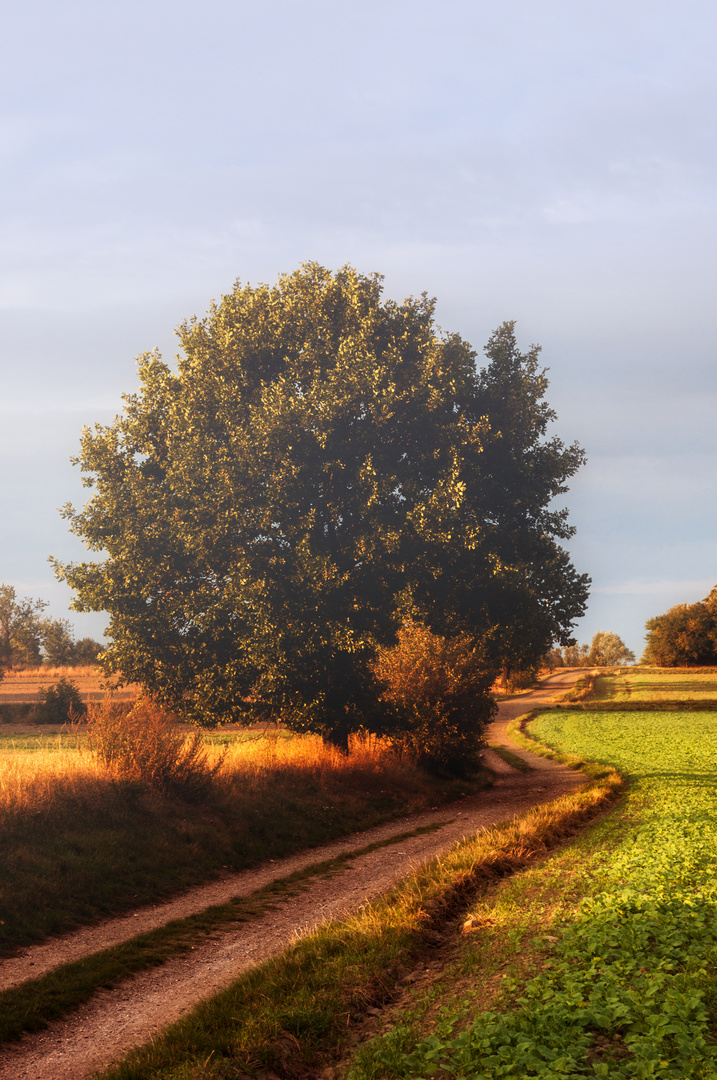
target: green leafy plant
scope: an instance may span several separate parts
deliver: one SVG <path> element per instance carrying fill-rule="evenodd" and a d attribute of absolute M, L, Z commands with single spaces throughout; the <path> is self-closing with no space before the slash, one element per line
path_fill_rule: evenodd
<path fill-rule="evenodd" d="M 717 1005 L 713 979 L 717 961 L 717 832 L 715 809 L 717 742 L 717 714 L 644 713 L 594 713 L 586 724 L 584 714 L 562 710 L 537 715 L 529 729 L 547 745 L 573 757 L 614 764 L 631 776 L 631 788 L 624 811 L 622 836 L 607 851 L 599 849 L 562 879 L 562 889 L 580 888 L 580 903 L 566 905 L 542 942 L 541 968 L 528 977 L 504 976 L 490 1010 L 477 1014 L 472 999 L 462 999 L 441 1010 L 431 1033 L 399 1023 L 392 1033 L 366 1047 L 347 1074 L 350 1080 L 409 1080 L 436 1076 L 484 1080 L 519 1078 L 608 1077 L 635 1080 L 710 1080 L 717 1075 L 717 1047 L 713 1037 Z M 544 898 L 536 897 L 536 917 L 545 925 Z"/>

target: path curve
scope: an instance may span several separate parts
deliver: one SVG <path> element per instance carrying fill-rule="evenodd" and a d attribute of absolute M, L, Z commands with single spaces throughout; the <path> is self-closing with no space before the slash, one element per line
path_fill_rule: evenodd
<path fill-rule="evenodd" d="M 284 900 L 261 917 L 213 935 L 189 953 L 126 980 L 112 990 L 103 990 L 66 1019 L 0 1048 L 0 1080 L 82 1080 L 115 1061 L 134 1046 L 144 1043 L 203 999 L 228 985 L 242 972 L 286 948 L 292 941 L 327 921 L 344 917 L 397 883 L 417 867 L 464 838 L 567 793 L 586 781 L 580 774 L 519 748 L 506 734 L 507 723 L 538 705 L 548 704 L 574 683 L 582 672 L 564 671 L 549 677 L 536 691 L 503 701 L 488 734 L 489 741 L 516 750 L 535 770 L 526 774 L 512 769 L 488 750 L 485 761 L 496 774 L 494 788 L 431 811 L 418 813 L 280 860 L 209 883 L 161 905 L 141 908 L 134 912 L 31 947 L 20 956 L 0 961 L 0 989 L 4 989 L 148 930 L 238 896 L 246 896 L 270 882 L 312 864 L 431 823 L 441 826 L 435 832 L 407 838 L 395 845 L 358 856 L 329 878 L 310 879 L 304 892 Z"/>

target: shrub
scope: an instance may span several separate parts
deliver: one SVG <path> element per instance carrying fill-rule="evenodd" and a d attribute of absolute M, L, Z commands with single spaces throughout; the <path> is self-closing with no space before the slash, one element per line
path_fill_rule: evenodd
<path fill-rule="evenodd" d="M 540 668 L 536 665 L 528 668 L 511 672 L 507 680 L 507 689 L 511 692 L 526 689 L 534 685 L 538 678 Z"/>
<path fill-rule="evenodd" d="M 88 711 L 87 734 L 90 747 L 97 756 L 119 779 L 137 782 L 159 791 L 177 794 L 188 800 L 202 799 L 208 792 L 213 779 L 224 761 L 223 756 L 213 765 L 209 764 L 207 751 L 199 731 L 188 736 L 178 728 L 176 717 L 148 698 L 141 698 L 131 708 L 107 698 L 99 704 L 90 706 Z"/>
<path fill-rule="evenodd" d="M 76 685 L 65 677 L 61 677 L 56 683 L 40 690 L 42 703 L 36 711 L 36 721 L 42 723 L 66 723 L 76 721 L 86 712 L 86 706 L 82 699 L 79 689 Z"/>
<path fill-rule="evenodd" d="M 395 747 L 408 753 L 430 771 L 464 775 L 478 765 L 483 733 L 496 708 L 488 689 L 492 680 L 471 640 L 465 636 L 448 639 L 415 622 L 407 622 L 399 632 L 396 646 L 379 649 L 374 665 L 374 673 L 383 686 L 382 699 L 392 710 L 395 727 L 390 736 Z"/>

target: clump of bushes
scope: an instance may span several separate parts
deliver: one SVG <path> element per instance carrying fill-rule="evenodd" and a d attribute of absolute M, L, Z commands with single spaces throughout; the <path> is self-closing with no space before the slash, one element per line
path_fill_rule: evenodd
<path fill-rule="evenodd" d="M 510 673 L 506 681 L 507 691 L 512 692 L 528 689 L 537 682 L 540 671 L 539 665 L 518 670 Z"/>
<path fill-rule="evenodd" d="M 41 704 L 35 711 L 35 718 L 37 723 L 57 723 L 62 724 L 79 720 L 87 710 L 77 685 L 64 676 L 54 684 L 40 690 Z"/>
<path fill-rule="evenodd" d="M 484 730 L 497 709 L 488 691 L 492 679 L 472 641 L 466 636 L 446 638 L 415 622 L 408 622 L 399 630 L 396 646 L 380 648 L 373 666 L 374 673 L 383 686 L 382 699 L 394 716 L 390 738 L 397 748 L 410 754 L 418 763 L 432 772 L 465 775 L 477 768 Z"/>
<path fill-rule="evenodd" d="M 198 800 L 206 796 L 223 761 L 223 757 L 213 764 L 209 763 L 207 749 L 199 731 L 188 736 L 178 728 L 177 718 L 151 699 L 142 697 L 131 707 L 108 698 L 88 708 L 87 739 L 90 748 L 118 779 L 136 782 L 162 792 L 176 794 L 188 800 Z"/>

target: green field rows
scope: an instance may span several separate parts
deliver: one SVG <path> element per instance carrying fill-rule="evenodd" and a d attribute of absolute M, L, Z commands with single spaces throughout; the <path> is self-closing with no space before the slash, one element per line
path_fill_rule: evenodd
<path fill-rule="evenodd" d="M 540 1077 L 546 1080 L 577 1076 L 649 1078 L 717 1078 L 715 1031 L 717 941 L 717 713 L 581 713 L 562 710 L 543 714 L 530 726 L 534 735 L 559 751 L 615 765 L 632 780 L 629 796 L 618 812 L 540 870 L 511 883 L 492 903 L 477 910 L 475 919 L 492 928 L 474 948 L 474 968 L 464 956 L 463 969 L 471 969 L 476 986 L 455 999 L 435 1012 L 429 1025 L 416 1008 L 358 1054 L 346 1075 L 353 1080 L 438 1077 L 484 1080 L 506 1077 Z M 505 972 L 488 1011 L 477 1009 L 479 984 L 492 970 Z M 450 996 L 450 978 L 441 992 Z"/>
<path fill-rule="evenodd" d="M 596 680 L 592 700 L 629 701 L 637 700 L 647 702 L 691 700 L 717 700 L 717 672 L 713 669 L 677 669 L 673 671 L 649 671 L 624 669 L 616 674 L 599 676 Z"/>

